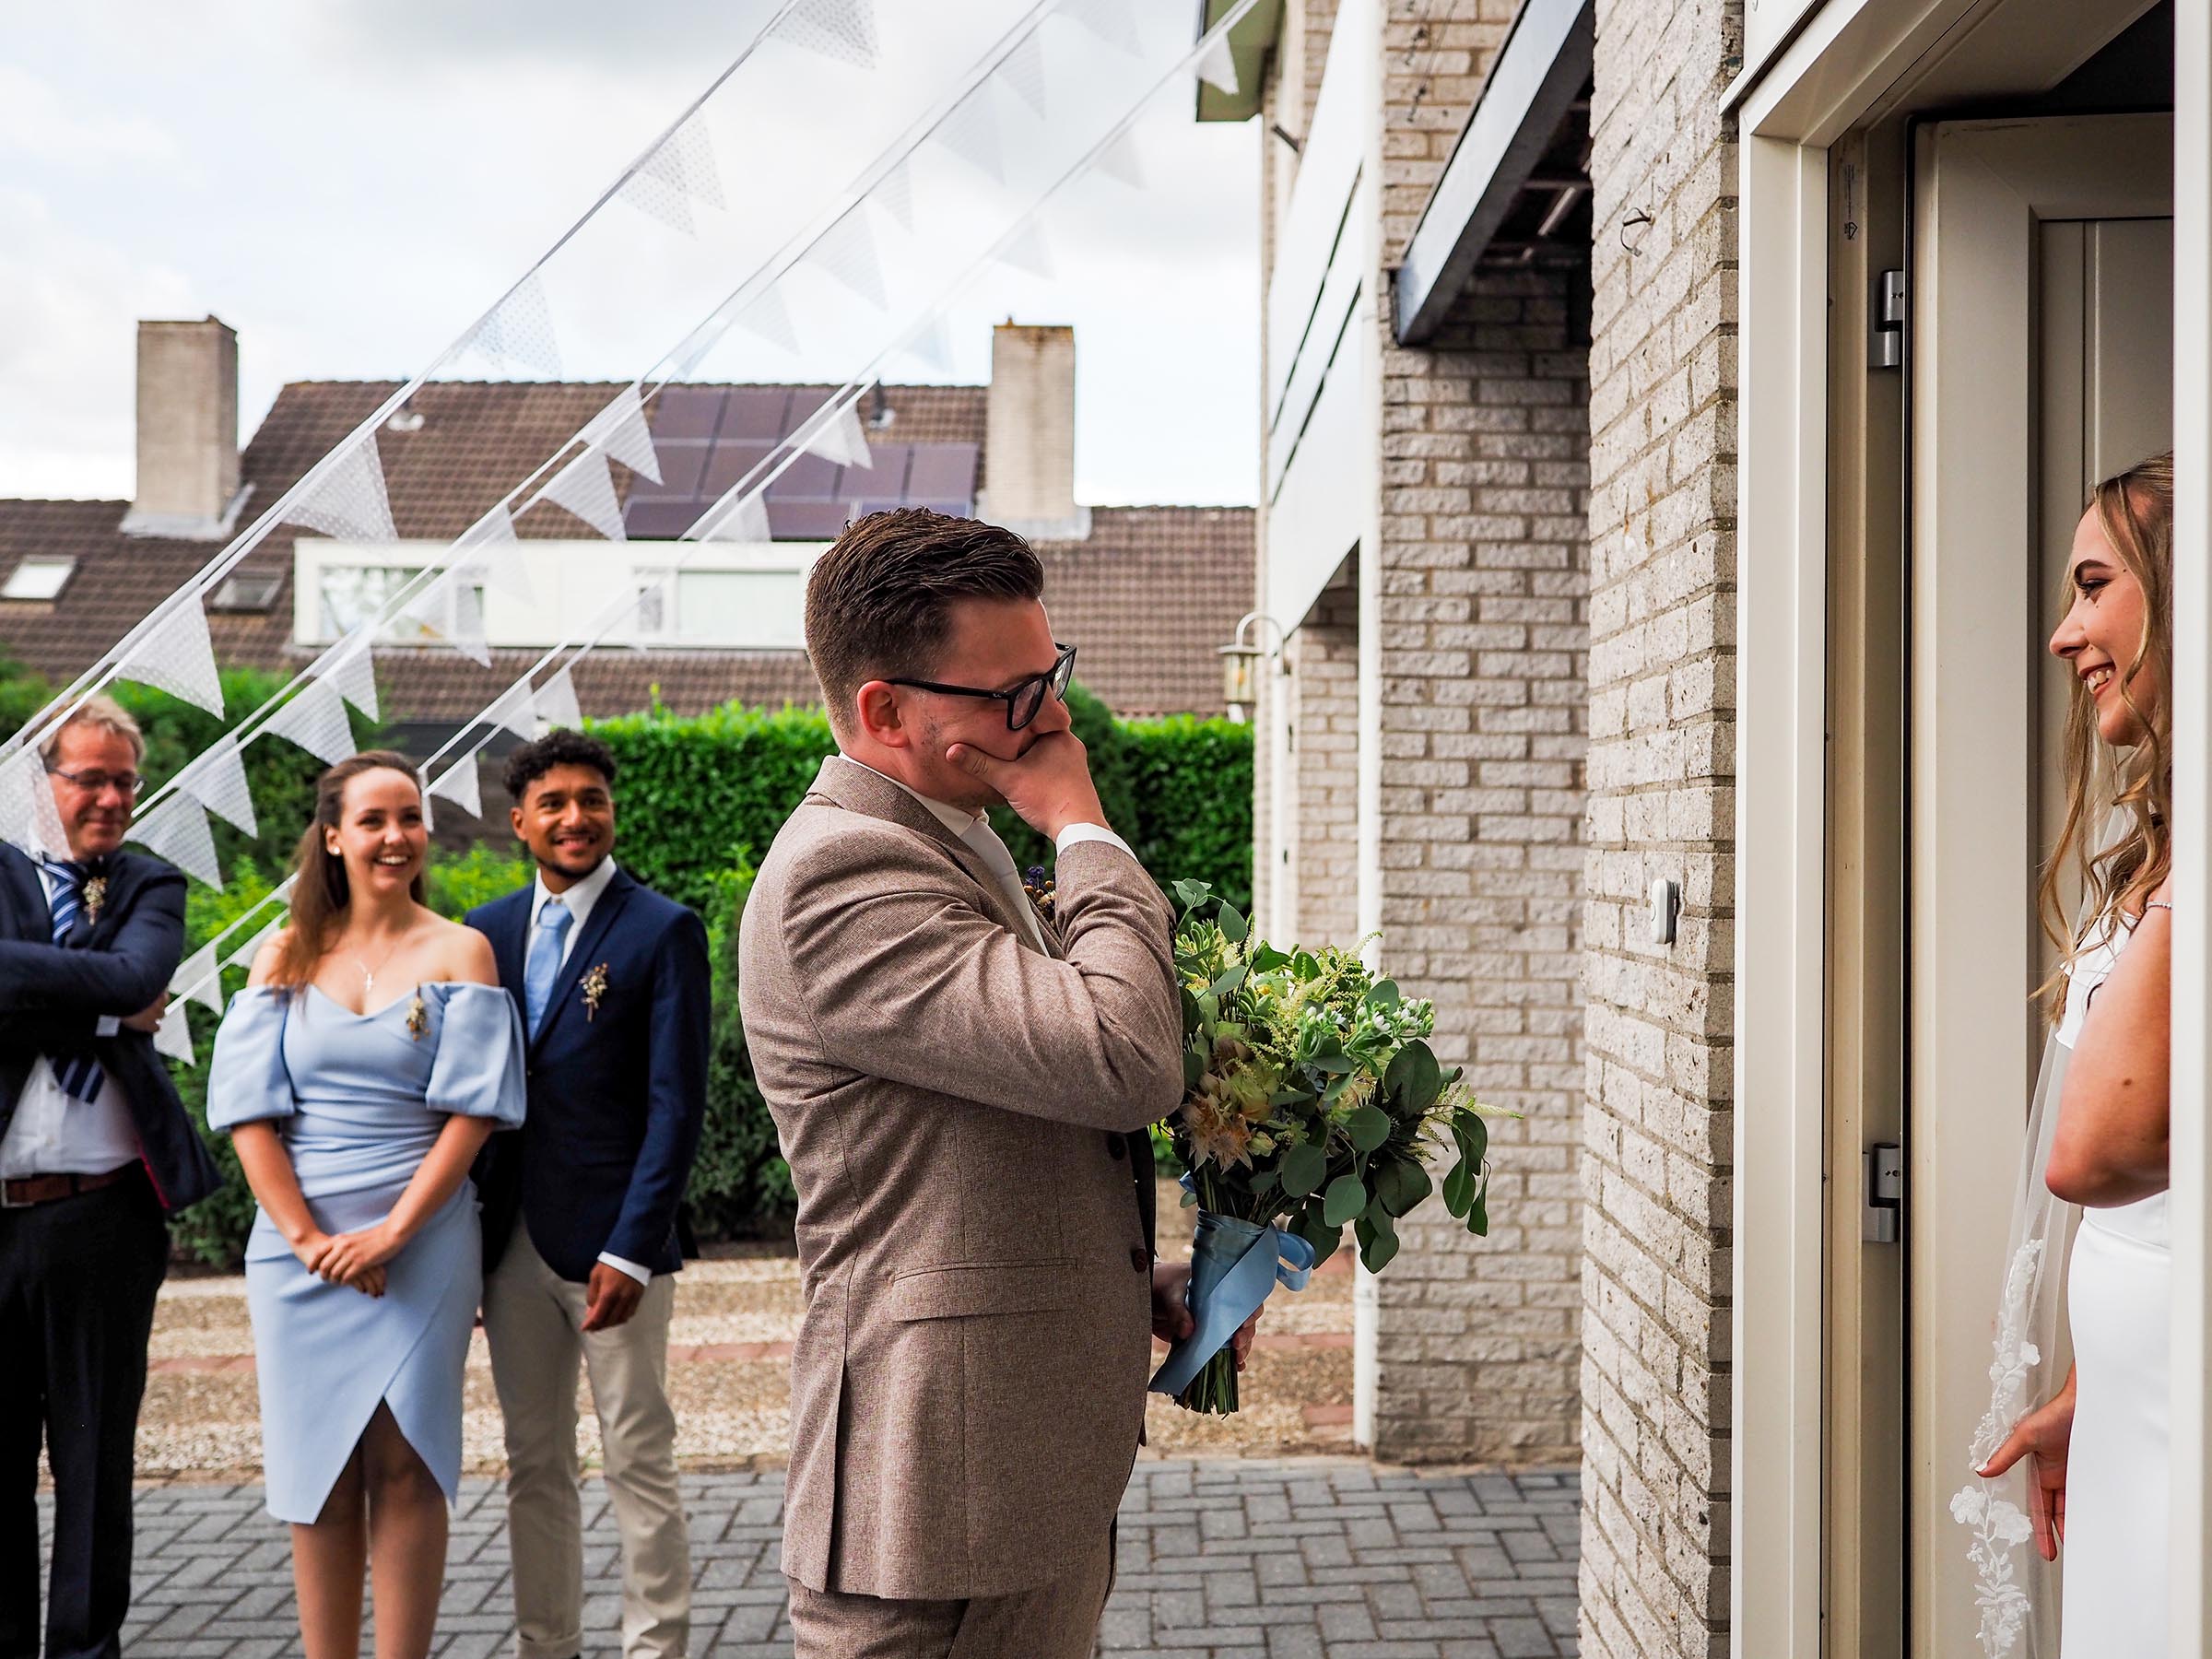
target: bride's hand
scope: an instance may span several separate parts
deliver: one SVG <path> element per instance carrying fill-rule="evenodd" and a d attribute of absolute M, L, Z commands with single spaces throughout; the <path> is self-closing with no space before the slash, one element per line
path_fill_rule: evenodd
<path fill-rule="evenodd" d="M 2063 1387 L 2049 1402 L 2022 1418 L 1991 1459 L 1978 1472 L 1986 1478 L 2001 1475 L 2026 1454 L 2035 1459 L 2028 1486 L 2037 1550 L 2045 1561 L 2054 1561 L 2065 1533 L 2066 1464 L 2076 1405 L 2076 1377 L 2071 1370 Z"/>
<path fill-rule="evenodd" d="M 398 1253 L 402 1242 L 382 1224 L 355 1232 L 343 1233 L 330 1240 L 328 1248 L 315 1270 L 326 1280 L 360 1287 L 360 1281 L 367 1273 L 376 1271 L 381 1278 L 382 1266 Z"/>

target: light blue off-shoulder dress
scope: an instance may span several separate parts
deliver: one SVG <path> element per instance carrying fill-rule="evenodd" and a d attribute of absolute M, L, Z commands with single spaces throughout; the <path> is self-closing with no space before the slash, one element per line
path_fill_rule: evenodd
<path fill-rule="evenodd" d="M 485 1117 L 512 1128 L 524 1117 L 524 1041 L 519 1013 L 505 989 L 475 983 L 424 982 L 417 1018 L 412 998 L 359 1016 L 316 989 L 247 988 L 233 1000 L 217 1037 L 208 1082 L 208 1122 L 215 1128 L 275 1119 L 316 1224 L 332 1235 L 373 1226 L 390 1213 L 452 1113 Z M 318 1278 L 300 1263 L 265 1212 L 256 1214 L 245 1262 L 262 1415 L 268 1512 L 285 1522 L 316 1522 L 334 1485 L 381 1402 L 452 1500 L 460 1477 L 464 1368 L 481 1288 L 481 1243 L 475 1188 L 467 1181 L 389 1264 L 382 1298 Z"/>

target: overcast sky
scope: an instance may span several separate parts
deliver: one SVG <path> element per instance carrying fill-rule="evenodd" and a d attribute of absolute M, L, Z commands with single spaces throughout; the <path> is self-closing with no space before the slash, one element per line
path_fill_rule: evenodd
<path fill-rule="evenodd" d="M 14 13 L 0 76 L 0 496 L 128 498 L 132 484 L 134 321 L 217 314 L 240 332 L 241 443 L 287 380 L 405 378 L 429 361 L 518 276 L 753 34 L 769 0 L 534 0 L 527 6 L 477 0 L 76 0 Z M 1003 318 L 1076 324 L 1079 379 L 1077 494 L 1088 502 L 1240 502 L 1254 499 L 1257 437 L 1256 140 L 1253 124 L 1199 126 L 1181 88 L 1148 106 L 1137 132 L 1147 189 L 1084 188 L 1053 226 L 1053 276 L 1011 276 L 970 289 L 948 314 L 954 380 L 987 379 L 990 323 Z M 825 132 L 850 141 L 817 172 L 876 152 L 833 65 L 817 93 L 781 46 L 747 65 L 791 95 L 771 124 L 793 149 L 719 159 L 725 177 L 749 168 L 806 182 Z M 1028 0 L 892 0 L 905 18 L 941 18 L 954 55 L 964 19 L 985 40 Z M 569 377 L 628 380 L 643 370 L 631 352 L 571 326 L 562 365 Z M 763 378 L 845 380 L 848 339 L 816 329 L 796 357 L 759 366 Z M 1188 0 L 1136 0 L 1164 29 L 1189 29 Z M 626 279 L 610 268 L 594 275 L 591 305 L 611 308 Z"/>

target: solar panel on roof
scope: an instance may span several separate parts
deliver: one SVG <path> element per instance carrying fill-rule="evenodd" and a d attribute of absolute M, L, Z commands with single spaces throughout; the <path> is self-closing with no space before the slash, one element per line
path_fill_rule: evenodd
<path fill-rule="evenodd" d="M 674 539 L 689 528 L 702 511 L 700 504 L 690 500 L 660 499 L 632 499 L 627 505 L 624 515 L 626 534 L 632 539 Z"/>
<path fill-rule="evenodd" d="M 772 442 L 786 433 L 785 410 L 789 401 L 789 389 L 778 387 L 737 387 L 730 389 L 718 440 Z"/>
<path fill-rule="evenodd" d="M 709 440 L 714 435 L 727 392 L 727 388 L 671 385 L 664 387 L 653 400 L 651 411 L 651 427 L 655 440 L 675 439 Z"/>
<path fill-rule="evenodd" d="M 836 464 L 816 455 L 805 454 L 796 457 L 769 486 L 768 496 L 771 500 L 828 500 L 836 499 L 837 476 L 841 469 Z"/>
<path fill-rule="evenodd" d="M 641 474 L 633 481 L 630 499 L 673 497 L 688 500 L 697 494 L 710 450 L 705 441 L 669 441 L 655 435 L 654 448 L 663 476 L 659 485 Z"/>
<path fill-rule="evenodd" d="M 842 502 L 777 500 L 771 499 L 768 505 L 772 536 L 780 540 L 830 540 L 841 534 L 847 521 L 847 510 Z"/>
<path fill-rule="evenodd" d="M 717 443 L 711 454 L 700 483 L 700 492 L 709 498 L 718 497 L 748 475 L 771 451 L 768 443 L 737 443 L 725 441 Z"/>
<path fill-rule="evenodd" d="M 902 494 L 910 500 L 927 501 L 952 500 L 972 502 L 980 449 L 975 443 L 913 444 L 912 464 Z"/>

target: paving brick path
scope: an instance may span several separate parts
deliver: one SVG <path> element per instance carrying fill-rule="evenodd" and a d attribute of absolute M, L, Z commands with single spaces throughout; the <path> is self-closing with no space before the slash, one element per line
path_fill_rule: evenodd
<path fill-rule="evenodd" d="M 1182 1659 L 1502 1659 L 1575 1653 L 1576 1483 L 1572 1474 L 1422 1474 L 1384 1470 L 1350 1458 L 1142 1461 L 1121 1512 L 1119 1580 L 1100 1635 L 1106 1659 L 1162 1653 Z M 258 1487 L 177 1484 L 140 1491 L 136 1603 L 124 1647 L 133 1659 L 273 1659 L 298 1651 L 286 1532 L 264 1513 Z M 686 1476 L 696 1573 L 694 1655 L 735 1659 L 790 1653 L 782 1581 L 775 1569 L 783 1477 L 767 1472 Z M 438 1653 L 443 1659 L 511 1653 L 503 1504 L 494 1482 L 469 1479 L 454 1519 Z M 617 1543 L 603 1486 L 586 1486 L 588 1628 L 609 1654 L 618 1625 Z"/>

